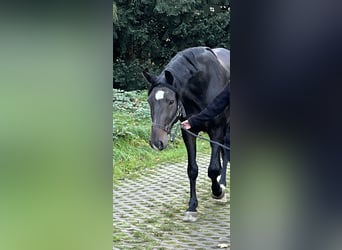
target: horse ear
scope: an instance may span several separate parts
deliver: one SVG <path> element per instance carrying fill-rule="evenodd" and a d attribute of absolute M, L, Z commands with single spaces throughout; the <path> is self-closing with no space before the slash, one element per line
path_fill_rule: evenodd
<path fill-rule="evenodd" d="M 172 85 L 173 84 L 174 78 L 171 72 L 167 70 L 165 70 L 165 77 L 167 81 L 168 84 Z"/>
<path fill-rule="evenodd" d="M 144 78 L 150 83 L 153 84 L 156 82 L 156 76 L 152 75 L 146 70 L 144 70 L 143 73 Z"/>

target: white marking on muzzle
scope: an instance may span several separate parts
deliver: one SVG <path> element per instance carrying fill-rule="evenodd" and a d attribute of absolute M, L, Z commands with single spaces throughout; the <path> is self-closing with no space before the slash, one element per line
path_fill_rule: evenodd
<path fill-rule="evenodd" d="M 162 90 L 158 90 L 155 95 L 155 99 L 158 100 L 160 100 L 164 98 L 164 96 L 165 92 Z"/>

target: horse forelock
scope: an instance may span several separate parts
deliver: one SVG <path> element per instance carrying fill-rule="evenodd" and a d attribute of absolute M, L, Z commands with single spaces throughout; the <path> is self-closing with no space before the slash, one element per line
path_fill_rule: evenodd
<path fill-rule="evenodd" d="M 154 88 L 159 87 L 159 88 L 161 87 L 165 87 L 173 91 L 173 93 L 174 91 L 177 97 L 178 95 L 178 90 L 173 86 L 169 84 L 165 83 L 157 83 L 153 84 L 149 89 L 148 92 L 148 96 L 149 96 Z"/>

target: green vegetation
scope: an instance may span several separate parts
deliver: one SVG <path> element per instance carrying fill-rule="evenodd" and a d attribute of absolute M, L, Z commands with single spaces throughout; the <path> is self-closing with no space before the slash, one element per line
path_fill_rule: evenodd
<path fill-rule="evenodd" d="M 130 1 L 124 0 L 113 0 L 113 85 L 114 91 L 113 98 L 113 137 L 114 181 L 119 179 L 138 174 L 140 170 L 166 162 L 186 160 L 186 151 L 179 131 L 176 139 L 173 143 L 169 143 L 168 148 L 160 152 L 153 150 L 148 143 L 150 132 L 150 114 L 147 99 L 148 82 L 143 79 L 142 70 L 147 69 L 154 74 L 158 74 L 176 53 L 186 48 L 195 46 L 224 47 L 230 49 L 230 38 L 229 34 L 230 24 L 230 0 L 214 0 L 210 1 L 196 0 L 179 1 L 145 0 Z M 204 141 L 198 141 L 198 152 L 209 152 L 209 144 Z"/>
<path fill-rule="evenodd" d="M 147 85 L 142 76 L 141 72 L 146 68 L 153 73 L 158 73 L 162 68 L 177 52 L 189 47 L 198 46 L 221 47 L 230 49 L 230 37 L 229 33 L 230 25 L 230 0 L 213 0 L 209 1 L 199 0 L 181 0 L 183 1 L 165 0 L 115 0 L 113 3 L 113 87 L 126 90 L 146 89 Z"/>
<path fill-rule="evenodd" d="M 160 152 L 152 149 L 148 143 L 151 129 L 150 112 L 147 100 L 147 91 L 124 91 L 113 89 L 113 158 L 114 162 L 113 165 L 114 181 L 128 177 L 133 177 L 139 174 L 140 170 L 156 166 L 161 163 L 181 161 L 187 159 L 186 149 L 182 140 L 180 131 L 178 131 L 176 139 L 173 143 L 169 142 L 168 148 Z M 197 146 L 199 152 L 208 153 L 210 148 L 209 143 L 202 141 L 198 141 Z"/>

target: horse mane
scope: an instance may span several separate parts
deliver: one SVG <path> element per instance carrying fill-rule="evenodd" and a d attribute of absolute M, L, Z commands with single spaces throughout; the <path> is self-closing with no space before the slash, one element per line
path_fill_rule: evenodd
<path fill-rule="evenodd" d="M 189 79 L 195 75 L 197 73 L 201 71 L 201 66 L 198 59 L 201 55 L 207 51 L 211 51 L 214 57 L 217 57 L 214 53 L 210 48 L 206 47 L 192 47 L 194 48 L 189 48 L 179 52 L 173 57 L 169 63 L 165 66 L 164 71 L 166 70 L 170 71 L 173 75 L 178 81 L 175 82 L 176 86 L 174 87 L 179 87 L 178 84 L 187 81 L 184 79 Z"/>
<path fill-rule="evenodd" d="M 209 104 L 210 101 L 223 89 L 224 85 L 227 81 L 226 77 L 226 71 L 219 61 L 219 59 L 212 49 L 205 47 L 191 47 L 177 53 L 164 68 L 164 69 L 152 84 L 148 92 L 149 95 L 154 87 L 166 87 L 174 91 L 176 95 L 188 109 L 187 113 L 197 113 Z"/>
<path fill-rule="evenodd" d="M 223 69 L 214 52 L 209 47 L 194 47 L 183 50 L 177 53 L 165 67 L 161 75 L 164 75 L 165 71 L 171 72 L 174 78 L 173 86 L 172 87 L 177 90 L 177 94 L 181 97 L 183 102 L 192 104 L 188 105 L 191 109 L 202 110 L 208 103 L 212 99 L 214 94 L 212 89 L 208 89 L 211 94 L 208 94 L 207 90 L 211 81 L 210 75 L 214 75 L 218 78 L 221 74 Z M 208 74 L 207 70 L 212 70 L 211 74 Z"/>
<path fill-rule="evenodd" d="M 164 80 L 160 80 L 152 84 L 148 91 L 148 96 L 153 88 L 157 86 L 161 87 L 162 86 L 169 88 L 178 94 L 179 94 L 177 87 L 181 87 L 179 85 L 185 81 L 191 78 L 195 73 L 199 71 L 197 63 L 196 58 L 200 53 L 203 53 L 203 49 L 199 49 L 202 47 L 198 47 L 194 48 L 189 48 L 179 52 L 174 56 L 164 68 L 164 70 L 159 74 L 159 79 L 164 77 L 165 71 L 169 71 L 175 79 L 174 85 L 171 85 Z"/>

